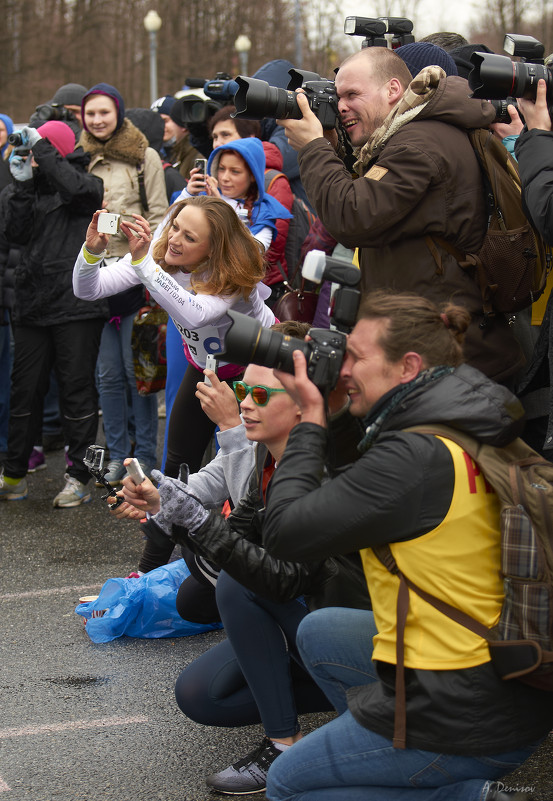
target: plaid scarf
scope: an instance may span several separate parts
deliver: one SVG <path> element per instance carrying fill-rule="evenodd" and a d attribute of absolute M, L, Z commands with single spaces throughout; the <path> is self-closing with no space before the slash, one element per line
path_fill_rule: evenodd
<path fill-rule="evenodd" d="M 430 66 L 423 69 L 411 82 L 402 97 L 390 112 L 382 124 L 371 136 L 366 144 L 362 146 L 358 152 L 358 159 L 354 168 L 358 175 L 364 175 L 364 169 L 383 147 L 390 137 L 406 124 L 415 118 L 434 96 L 438 88 L 440 81 L 446 77 L 444 70 L 437 66 Z"/>

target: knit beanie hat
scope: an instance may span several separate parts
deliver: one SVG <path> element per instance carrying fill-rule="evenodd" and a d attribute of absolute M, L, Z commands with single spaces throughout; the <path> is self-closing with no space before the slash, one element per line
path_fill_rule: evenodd
<path fill-rule="evenodd" d="M 49 141 L 58 151 L 62 157 L 66 157 L 68 154 L 73 152 L 75 148 L 75 136 L 73 131 L 70 126 L 63 122 L 50 120 L 39 126 L 39 131 L 41 136 Z"/>
<path fill-rule="evenodd" d="M 13 131 L 14 126 L 13 121 L 9 116 L 4 114 L 0 113 L 0 119 L 4 124 L 6 128 L 7 135 L 9 136 Z M 4 152 L 8 146 L 8 142 L 1 148 L 0 155 L 3 156 Z"/>
<path fill-rule="evenodd" d="M 483 44 L 468 44 L 452 50 L 448 53 L 454 61 L 457 67 L 458 73 L 461 77 L 468 79 L 468 75 L 474 66 L 470 60 L 471 55 L 475 52 L 490 53 L 494 53 L 490 48 Z"/>
<path fill-rule="evenodd" d="M 75 83 L 69 83 L 60 87 L 56 92 L 50 102 L 51 105 L 59 105 L 57 106 L 69 105 L 80 106 L 82 102 L 83 98 L 86 94 L 87 90 L 85 86 Z"/>
<path fill-rule="evenodd" d="M 81 106 L 83 128 L 88 131 L 85 119 L 85 107 L 87 100 L 93 95 L 104 95 L 110 97 L 115 103 L 117 110 L 117 123 L 114 133 L 120 129 L 123 124 L 125 116 L 125 106 L 122 96 L 116 88 L 106 83 L 99 83 L 94 86 L 84 95 Z"/>
<path fill-rule="evenodd" d="M 394 51 L 405 63 L 411 73 L 413 78 L 425 67 L 433 65 L 437 65 L 444 69 L 446 75 L 458 75 L 456 64 L 448 53 L 440 47 L 428 42 L 415 42 L 401 46 Z"/>
<path fill-rule="evenodd" d="M 176 101 L 175 97 L 171 95 L 167 95 L 159 98 L 151 104 L 150 108 L 151 110 L 160 114 L 170 115 L 171 110 L 173 106 Z"/>

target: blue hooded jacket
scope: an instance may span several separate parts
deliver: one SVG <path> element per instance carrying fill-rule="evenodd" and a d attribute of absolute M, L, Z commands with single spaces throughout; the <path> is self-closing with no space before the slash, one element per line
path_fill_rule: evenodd
<path fill-rule="evenodd" d="M 6 128 L 7 133 L 8 137 L 13 132 L 14 126 L 12 119 L 8 115 L 0 113 L 0 119 L 4 124 Z M 8 142 L 0 149 L 0 156 L 3 157 L 5 151 L 8 146 Z"/>
<path fill-rule="evenodd" d="M 243 158 L 253 175 L 257 185 L 258 196 L 253 205 L 252 212 L 252 220 L 249 226 L 253 236 L 265 227 L 270 227 L 273 231 L 273 240 L 276 235 L 276 219 L 291 219 L 293 215 L 277 200 L 270 195 L 265 193 L 265 182 L 264 175 L 266 162 L 262 142 L 254 137 L 234 140 L 213 150 L 208 161 L 208 173 L 216 178 L 219 159 L 225 151 L 234 151 Z"/>

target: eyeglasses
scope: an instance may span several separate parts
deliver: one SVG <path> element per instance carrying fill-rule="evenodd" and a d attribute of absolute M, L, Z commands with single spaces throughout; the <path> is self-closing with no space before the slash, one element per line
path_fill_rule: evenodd
<path fill-rule="evenodd" d="M 240 403 L 245 400 L 248 394 L 251 394 L 253 402 L 258 406 L 265 406 L 269 401 L 272 394 L 280 392 L 286 392 L 286 390 L 282 388 L 272 388 L 261 385 L 250 386 L 242 381 L 233 381 L 233 388 L 237 399 Z"/>

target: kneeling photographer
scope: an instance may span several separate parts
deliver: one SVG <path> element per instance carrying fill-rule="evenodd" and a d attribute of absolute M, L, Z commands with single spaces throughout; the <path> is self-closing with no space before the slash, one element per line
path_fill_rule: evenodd
<path fill-rule="evenodd" d="M 306 617 L 299 626 L 297 642 L 304 664 L 341 715 L 283 753 L 269 769 L 266 797 L 272 801 L 330 798 L 364 801 L 374 798 L 496 801 L 506 798 L 496 780 L 523 762 L 549 732 L 553 702 L 551 694 L 514 681 L 503 681 L 495 671 L 486 641 L 411 593 L 409 608 L 398 580 L 377 557 L 375 549 L 387 545 L 407 579 L 490 627 L 497 622 L 505 593 L 500 573 L 500 513 L 497 495 L 488 491 L 482 473 L 453 437 L 467 437 L 502 448 L 522 431 L 523 410 L 512 394 L 463 361 L 462 341 L 470 319 L 467 310 L 449 303 L 441 308 L 421 296 L 377 291 L 362 299 L 358 321 L 348 339 L 340 375 L 350 398 L 350 414 L 363 422 L 359 459 L 322 486 L 321 480 L 328 437 L 323 395 L 309 378 L 304 352 L 294 350 L 295 374 L 274 372 L 301 409 L 301 422 L 292 430 L 269 491 L 263 529 L 263 544 L 277 558 L 306 561 L 360 550 L 374 611 L 324 608 Z M 434 425 L 448 426 L 438 434 Z"/>

